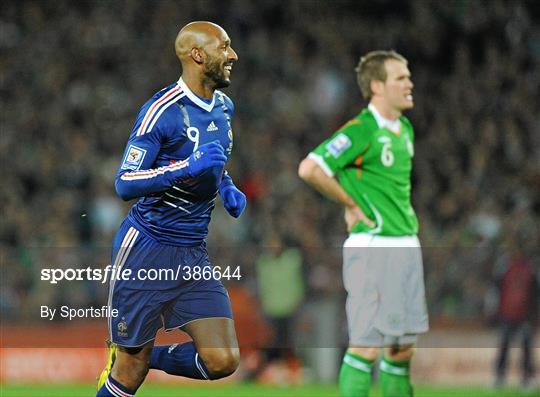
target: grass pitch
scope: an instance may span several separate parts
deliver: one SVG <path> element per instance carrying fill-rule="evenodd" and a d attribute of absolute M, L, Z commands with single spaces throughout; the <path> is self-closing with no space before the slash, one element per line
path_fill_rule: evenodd
<path fill-rule="evenodd" d="M 339 397 L 337 385 L 309 385 L 289 387 L 272 387 L 253 384 L 243 383 L 224 386 L 199 386 L 183 385 L 179 386 L 145 385 L 137 392 L 137 397 L 279 397 Z M 82 397 L 95 396 L 96 391 L 94 385 L 8 385 L 0 385 L 0 397 Z M 517 389 L 510 389 L 492 390 L 484 388 L 415 386 L 415 397 L 503 397 L 536 396 L 539 390 L 524 391 Z M 372 393 L 372 397 L 380 397 L 379 391 L 375 388 Z"/>

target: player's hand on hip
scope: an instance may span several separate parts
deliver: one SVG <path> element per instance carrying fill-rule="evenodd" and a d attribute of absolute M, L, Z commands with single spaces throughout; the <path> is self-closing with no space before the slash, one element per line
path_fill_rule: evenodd
<path fill-rule="evenodd" d="M 355 205 L 345 207 L 345 212 L 344 216 L 347 227 L 347 231 L 351 231 L 355 225 L 361 222 L 365 224 L 371 228 L 374 228 L 375 225 L 373 221 L 366 216 L 360 208 L 356 205 Z"/>
<path fill-rule="evenodd" d="M 199 146 L 197 150 L 190 155 L 188 159 L 188 173 L 190 177 L 194 178 L 200 175 L 210 168 L 217 167 L 224 167 L 227 159 L 224 149 L 217 140 Z"/>
<path fill-rule="evenodd" d="M 227 185 L 221 189 L 220 193 L 224 203 L 224 207 L 231 216 L 238 218 L 243 212 L 246 206 L 247 202 L 245 194 L 233 185 Z"/>

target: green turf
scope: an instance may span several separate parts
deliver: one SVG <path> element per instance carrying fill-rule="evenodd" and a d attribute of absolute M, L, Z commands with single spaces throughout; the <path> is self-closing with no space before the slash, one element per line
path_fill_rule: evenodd
<path fill-rule="evenodd" d="M 137 397 L 272 397 L 338 397 L 337 385 L 311 385 L 292 387 L 270 387 L 253 384 L 237 384 L 228 386 L 208 386 L 198 387 L 189 385 L 183 386 L 162 386 L 144 385 L 137 394 Z M 52 385 L 34 386 L 20 385 L 0 385 L 0 397 L 70 397 L 95 396 L 95 387 L 87 385 L 66 386 Z M 493 390 L 486 388 L 439 387 L 418 386 L 414 397 L 500 397 L 537 396 L 538 390 L 526 392 L 515 389 Z M 375 390 L 371 397 L 380 397 L 379 391 Z"/>

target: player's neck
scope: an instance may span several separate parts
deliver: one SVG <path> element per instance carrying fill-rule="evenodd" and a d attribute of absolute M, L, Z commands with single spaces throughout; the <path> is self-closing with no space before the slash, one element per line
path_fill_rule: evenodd
<path fill-rule="evenodd" d="M 203 84 L 203 79 L 199 76 L 189 72 L 185 71 L 181 77 L 184 82 L 193 93 L 200 97 L 210 99 L 212 98 L 214 93 L 214 89 L 207 86 Z"/>
<path fill-rule="evenodd" d="M 372 98 L 371 102 L 369 103 L 371 104 L 376 108 L 380 116 L 390 121 L 394 121 L 398 119 L 402 114 L 402 112 L 388 106 L 383 102 L 379 100 L 376 98 Z"/>

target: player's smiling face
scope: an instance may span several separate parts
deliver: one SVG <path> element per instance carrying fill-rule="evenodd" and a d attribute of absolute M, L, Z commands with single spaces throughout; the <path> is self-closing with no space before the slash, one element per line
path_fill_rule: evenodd
<path fill-rule="evenodd" d="M 396 110 L 400 111 L 412 108 L 414 106 L 412 93 L 413 85 L 411 78 L 411 74 L 406 64 L 400 61 L 393 59 L 388 59 L 385 63 L 387 78 L 384 84 L 383 92 L 382 94 L 388 106 Z"/>
<path fill-rule="evenodd" d="M 206 46 L 205 51 L 207 55 L 207 58 L 205 62 L 205 75 L 213 84 L 215 89 L 227 87 L 230 85 L 230 78 L 233 65 L 238 59 L 238 56 L 231 46 L 231 42 L 227 34 L 223 30 L 221 35 L 217 36 L 211 43 Z"/>

